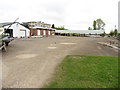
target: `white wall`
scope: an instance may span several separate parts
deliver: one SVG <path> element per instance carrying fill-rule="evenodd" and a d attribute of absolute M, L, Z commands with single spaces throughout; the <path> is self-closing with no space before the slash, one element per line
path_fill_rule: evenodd
<path fill-rule="evenodd" d="M 30 30 L 27 28 L 19 24 L 19 30 L 26 30 L 26 36 L 29 37 L 30 35 Z"/>

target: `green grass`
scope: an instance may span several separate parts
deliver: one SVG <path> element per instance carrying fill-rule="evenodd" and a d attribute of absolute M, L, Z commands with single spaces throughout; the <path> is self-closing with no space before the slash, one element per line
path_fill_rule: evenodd
<path fill-rule="evenodd" d="M 71 56 L 67 56 L 59 66 L 57 67 L 56 72 L 54 76 L 49 84 L 44 87 L 46 88 L 118 88 L 118 59 L 117 57 L 105 56 L 87 56 L 73 55 L 69 55 Z"/>

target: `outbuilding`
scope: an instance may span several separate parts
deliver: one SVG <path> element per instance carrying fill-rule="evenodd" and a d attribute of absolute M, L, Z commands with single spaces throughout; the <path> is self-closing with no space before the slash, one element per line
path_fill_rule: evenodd
<path fill-rule="evenodd" d="M 22 24 L 17 22 L 13 22 L 15 23 L 10 23 L 6 25 L 3 26 L 3 27 L 5 31 L 5 33 L 9 33 L 11 37 L 18 37 L 16 38 L 25 37 L 29 37 L 30 35 L 30 29 L 29 29 Z"/>
<path fill-rule="evenodd" d="M 37 26 L 30 29 L 30 35 L 33 36 L 46 36 L 46 37 L 50 36 L 55 35 L 55 29 L 43 27 L 39 27 Z"/>

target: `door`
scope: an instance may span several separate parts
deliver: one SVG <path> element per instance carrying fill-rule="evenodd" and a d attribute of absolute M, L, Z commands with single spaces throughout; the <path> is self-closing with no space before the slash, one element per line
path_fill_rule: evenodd
<path fill-rule="evenodd" d="M 42 35 L 40 34 L 40 30 L 38 30 L 38 36 Z"/>
<path fill-rule="evenodd" d="M 43 35 L 43 30 L 40 30 L 40 34 Z"/>
<path fill-rule="evenodd" d="M 13 29 L 5 29 L 5 33 L 8 33 L 10 37 L 13 37 Z"/>
<path fill-rule="evenodd" d="M 48 36 L 48 30 L 46 30 L 46 36 Z"/>
<path fill-rule="evenodd" d="M 46 30 L 44 30 L 43 33 L 43 35 L 46 35 Z"/>
<path fill-rule="evenodd" d="M 26 37 L 26 31 L 24 30 L 20 30 L 20 37 Z"/>
<path fill-rule="evenodd" d="M 37 30 L 35 28 L 33 31 L 33 36 L 37 36 L 38 34 Z"/>
<path fill-rule="evenodd" d="M 48 35 L 50 35 L 50 31 L 48 31 Z"/>

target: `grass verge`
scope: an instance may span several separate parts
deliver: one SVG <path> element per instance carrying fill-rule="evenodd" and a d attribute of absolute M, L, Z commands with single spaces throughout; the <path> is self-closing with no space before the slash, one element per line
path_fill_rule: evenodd
<path fill-rule="evenodd" d="M 68 55 L 70 56 L 66 56 L 66 57 L 61 64 L 57 67 L 56 72 L 54 76 L 49 84 L 44 87 L 47 88 L 118 88 L 118 59 L 117 57 L 105 56 L 90 56 L 72 55 Z"/>

